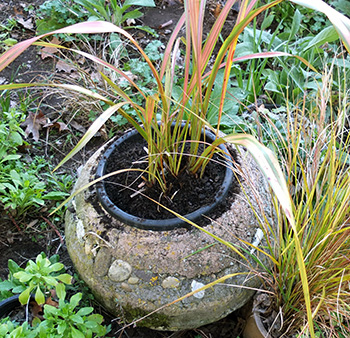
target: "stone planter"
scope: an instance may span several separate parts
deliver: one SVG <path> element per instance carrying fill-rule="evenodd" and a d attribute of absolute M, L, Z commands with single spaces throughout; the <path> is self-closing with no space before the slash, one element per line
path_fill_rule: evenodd
<path fill-rule="evenodd" d="M 137 324 L 160 330 L 180 330 L 198 327 L 218 320 L 244 305 L 254 294 L 249 288 L 260 286 L 259 280 L 249 272 L 249 264 L 255 265 L 253 259 L 249 258 L 246 262 L 231 250 L 197 228 L 185 229 L 181 228 L 168 231 L 159 231 L 145 230 L 129 226 L 110 216 L 99 203 L 94 188 L 85 190 L 77 195 L 66 215 L 66 240 L 68 250 L 75 267 L 83 280 L 87 283 L 96 297 L 112 314 L 129 322 L 144 316 L 157 309 L 164 307 Z M 242 188 L 234 200 L 230 209 L 204 228 L 217 236 L 240 247 L 239 237 L 258 246 L 261 231 L 255 215 L 263 219 L 262 211 L 269 220 L 272 216 L 270 194 L 265 180 L 251 156 L 240 147 L 239 161 L 241 167 L 237 170 Z M 102 146 L 88 161 L 82 171 L 74 189 L 81 189 L 94 179 L 97 164 L 106 146 Z M 165 306 L 197 288 L 226 275 L 238 273 L 223 285 L 217 285 L 169 306 Z M 260 259 L 267 263 L 264 255 L 259 255 Z"/>

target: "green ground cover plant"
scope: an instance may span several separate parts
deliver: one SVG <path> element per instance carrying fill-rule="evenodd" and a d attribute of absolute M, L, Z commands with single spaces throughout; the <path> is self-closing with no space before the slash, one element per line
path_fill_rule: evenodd
<path fill-rule="evenodd" d="M 107 4 L 102 0 L 74 0 L 74 3 L 81 5 L 84 9 L 88 11 L 90 15 L 88 20 L 101 20 L 108 21 L 118 26 L 122 26 L 125 22 L 129 26 L 127 21 L 130 20 L 132 22 L 136 19 L 140 18 L 144 13 L 140 12 L 140 7 L 155 7 L 155 4 L 153 0 L 125 0 L 122 4 L 116 0 L 112 0 Z M 132 9 L 131 6 L 139 6 L 139 8 Z"/>
<path fill-rule="evenodd" d="M 5 95 L 1 96 L 0 101 L 0 205 L 5 209 L 9 210 L 19 219 L 28 213 L 33 214 L 37 213 L 37 209 L 41 207 L 48 201 L 59 201 L 64 199 L 69 195 L 69 191 L 72 184 L 72 178 L 68 175 L 62 175 L 62 181 L 59 175 L 49 174 L 50 166 L 46 160 L 36 157 L 28 161 L 23 160 L 23 155 L 17 149 L 24 148 L 28 144 L 24 139 L 25 133 L 21 126 L 25 118 L 25 107 L 10 106 L 10 97 L 5 91 Z M 46 176 L 46 180 L 42 180 L 42 174 Z"/>
<path fill-rule="evenodd" d="M 83 296 L 80 292 L 75 293 L 67 300 L 67 292 L 65 284 L 70 284 L 72 276 L 64 272 L 64 265 L 59 262 L 59 256 L 57 255 L 48 258 L 42 253 L 36 257 L 36 261 L 28 261 L 25 268 L 21 268 L 13 261 L 9 259 L 9 275 L 8 279 L 0 282 L 0 300 L 5 299 L 11 295 L 20 293 L 19 299 L 22 304 L 27 304 L 32 290 L 36 289 L 34 298 L 39 305 L 43 305 L 43 319 L 35 318 L 31 325 L 25 320 L 21 325 L 12 321 L 7 317 L 0 321 L 0 337 L 69 337 L 73 338 L 78 337 L 100 337 L 105 336 L 109 329 L 102 325 L 103 320 L 103 316 L 99 314 L 93 314 L 94 308 L 90 306 L 78 306 Z M 58 302 L 56 307 L 45 302 L 49 297 L 57 297 Z M 72 294 L 72 287 L 69 292 Z"/>
<path fill-rule="evenodd" d="M 154 0 L 128 0 L 121 3 L 117 0 L 113 0 L 107 3 L 102 0 L 50 0 L 43 3 L 39 8 L 36 14 L 38 18 L 36 20 L 36 29 L 38 34 L 43 34 L 60 28 L 87 20 L 91 21 L 102 20 L 108 21 L 118 26 L 128 26 L 128 28 L 138 28 L 151 32 L 149 28 L 136 25 L 134 20 L 144 16 L 140 9 L 142 7 L 155 7 Z"/>

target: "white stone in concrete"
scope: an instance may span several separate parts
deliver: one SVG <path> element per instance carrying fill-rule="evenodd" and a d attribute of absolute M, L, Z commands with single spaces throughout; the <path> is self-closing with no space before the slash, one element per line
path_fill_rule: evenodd
<path fill-rule="evenodd" d="M 117 282 L 122 282 L 126 280 L 130 277 L 132 271 L 132 267 L 126 262 L 122 260 L 115 260 L 109 269 L 108 276 L 112 281 Z"/>

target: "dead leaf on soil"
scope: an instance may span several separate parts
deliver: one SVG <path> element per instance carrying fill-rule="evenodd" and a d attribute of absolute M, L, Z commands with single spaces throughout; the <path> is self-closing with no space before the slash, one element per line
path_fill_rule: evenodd
<path fill-rule="evenodd" d="M 25 133 L 27 138 L 31 133 L 33 135 L 33 139 L 36 141 L 40 140 L 39 139 L 39 131 L 41 130 L 41 126 L 47 124 L 47 119 L 44 114 L 41 111 L 37 114 L 30 112 L 28 116 L 24 122 L 22 124 L 23 127 L 26 127 Z"/>
<path fill-rule="evenodd" d="M 22 16 L 23 14 L 23 10 L 18 7 L 13 7 L 13 9 L 15 16 Z"/>
<path fill-rule="evenodd" d="M 49 57 L 53 58 L 56 53 L 58 52 L 58 48 L 54 47 L 45 47 L 41 49 L 41 58 L 44 59 L 48 57 Z M 51 41 L 52 45 L 53 44 L 59 45 L 60 43 L 60 42 L 55 36 Z"/>
<path fill-rule="evenodd" d="M 68 63 L 61 60 L 59 60 L 56 64 L 56 70 L 59 72 L 63 71 L 61 72 L 71 73 L 71 72 L 76 70 L 76 67 L 69 64 Z"/>
<path fill-rule="evenodd" d="M 43 315 L 43 306 L 39 305 L 34 301 L 32 301 L 30 302 L 31 308 L 31 313 L 34 318 L 40 318 L 38 319 L 42 320 L 44 319 L 42 313 Z"/>
<path fill-rule="evenodd" d="M 85 128 L 81 125 L 74 121 L 71 121 L 70 125 L 77 130 L 83 133 L 87 132 L 86 131 L 86 128 Z"/>
<path fill-rule="evenodd" d="M 63 131 L 64 130 L 68 130 L 68 128 L 66 124 L 65 123 L 56 121 L 56 122 L 49 123 L 43 126 L 45 128 L 57 128 L 59 132 Z"/>
<path fill-rule="evenodd" d="M 29 30 L 33 30 L 34 28 L 33 21 L 32 23 L 32 18 L 30 18 L 26 20 L 25 21 L 23 17 L 19 17 L 17 20 L 17 22 L 23 26 L 25 28 Z"/>

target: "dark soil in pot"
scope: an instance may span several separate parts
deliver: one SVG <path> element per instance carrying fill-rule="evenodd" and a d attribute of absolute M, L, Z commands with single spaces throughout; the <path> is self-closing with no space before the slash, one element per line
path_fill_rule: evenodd
<path fill-rule="evenodd" d="M 168 208 L 182 215 L 187 215 L 203 207 L 213 204 L 221 194 L 226 194 L 223 190 L 222 185 L 227 183 L 226 169 L 227 165 L 222 154 L 215 154 L 207 166 L 202 177 L 197 174 L 190 173 L 188 169 L 189 156 L 183 156 L 181 172 L 176 178 L 168 172 L 166 179 L 169 191 L 164 194 L 158 184 L 147 186 L 143 177 L 148 174 L 132 169 L 140 169 L 145 170 L 147 166 L 147 143 L 137 134 L 119 145 L 109 156 L 107 160 L 104 174 L 131 167 L 132 170 L 112 176 L 106 180 L 105 189 L 110 200 L 120 209 L 127 213 L 144 219 L 157 220 L 171 219 L 176 217 L 153 201 L 156 201 Z M 226 197 L 207 216 L 211 218 L 218 217 L 229 208 L 232 203 L 235 193 L 239 192 L 239 184 L 234 180 Z M 204 225 L 209 221 L 208 217 L 196 220 L 200 225 Z M 235 154 L 233 150 L 231 156 L 235 159 Z"/>

